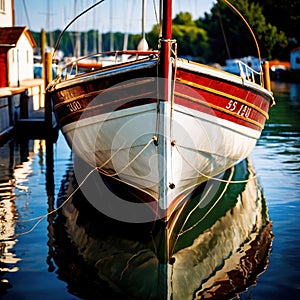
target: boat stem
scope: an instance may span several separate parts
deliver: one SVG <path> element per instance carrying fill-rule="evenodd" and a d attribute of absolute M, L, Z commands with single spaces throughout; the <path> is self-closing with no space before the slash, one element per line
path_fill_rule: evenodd
<path fill-rule="evenodd" d="M 168 183 L 169 162 L 165 158 L 171 156 L 167 155 L 170 147 L 169 142 L 170 142 L 169 133 L 170 129 L 169 125 L 170 121 L 170 113 L 168 108 L 172 98 L 172 63 L 171 59 L 172 31 L 172 0 L 163 1 L 163 13 L 162 36 L 160 40 L 159 69 L 159 78 L 158 84 L 162 86 L 159 87 L 158 104 L 159 123 L 158 132 L 158 153 L 161 158 L 159 164 L 160 179 L 159 194 L 159 207 L 166 211 L 168 207 L 168 189 L 169 181 Z"/>
<path fill-rule="evenodd" d="M 159 71 L 159 79 L 158 84 L 162 84 L 159 88 L 160 93 L 158 96 L 158 112 L 159 116 L 158 139 L 159 169 L 160 180 L 159 187 L 159 206 L 164 212 L 163 222 L 166 222 L 163 227 L 160 242 L 159 249 L 161 249 L 158 254 L 159 260 L 159 268 L 158 273 L 159 287 L 162 299 L 168 299 L 168 268 L 170 256 L 169 236 L 169 232 L 167 224 L 168 212 L 168 196 L 170 172 L 170 162 L 167 158 L 172 157 L 169 155 L 171 145 L 170 142 L 170 111 L 172 96 L 172 80 L 173 76 L 172 71 L 171 50 L 172 44 L 172 0 L 163 1 L 163 11 L 162 36 L 160 40 Z"/>
<path fill-rule="evenodd" d="M 160 42 L 161 50 L 160 48 L 159 75 L 160 79 L 158 83 L 160 85 L 158 98 L 159 130 L 158 143 L 158 152 L 161 158 L 169 157 L 167 154 L 169 146 L 168 144 L 169 140 L 169 128 L 168 124 L 170 120 L 168 106 L 171 102 L 172 96 L 172 64 L 171 60 L 172 28 L 172 0 L 163 1 L 163 14 L 162 35 Z M 159 163 L 160 167 L 160 192 L 159 206 L 163 209 L 167 209 L 168 205 L 168 199 L 167 195 L 168 191 L 168 161 L 162 158 Z"/>

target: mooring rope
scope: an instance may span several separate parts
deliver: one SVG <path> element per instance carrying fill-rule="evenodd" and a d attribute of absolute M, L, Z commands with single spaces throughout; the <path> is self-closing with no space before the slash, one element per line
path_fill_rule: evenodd
<path fill-rule="evenodd" d="M 117 176 L 130 166 L 149 146 L 152 142 L 156 142 L 157 141 L 157 137 L 155 136 L 153 136 L 148 142 L 135 156 L 132 160 L 131 160 L 120 170 L 119 171 L 112 174 L 111 174 L 104 170 L 102 170 L 103 166 L 99 167 L 97 167 L 98 172 L 99 172 L 109 177 L 113 177 Z M 111 160 L 112 158 L 108 159 Z M 117 150 L 120 151 L 120 150 L 121 149 Z"/>
<path fill-rule="evenodd" d="M 133 163 L 150 145 L 153 142 L 157 142 L 157 137 L 153 136 L 148 142 L 122 169 L 117 172 L 110 174 L 102 169 L 106 165 L 111 161 L 116 154 L 120 151 L 122 147 L 107 159 L 101 166 L 93 168 L 84 178 L 80 184 L 76 188 L 67 198 L 63 203 L 56 208 L 45 214 L 40 216 L 24 220 L 17 220 L 16 224 L 17 223 L 24 223 L 33 221 L 37 221 L 29 230 L 19 233 L 18 233 L 11 237 L 4 240 L 10 240 L 19 236 L 31 233 L 39 224 L 43 220 L 47 217 L 55 213 L 63 207 L 75 194 L 82 186 L 91 175 L 93 173 L 96 171 L 110 177 L 118 176 L 121 173 Z M 179 148 L 175 141 L 171 142 L 178 152 L 181 158 L 193 169 L 199 174 L 204 177 L 208 179 L 216 181 L 226 183 L 227 185 L 230 183 L 245 183 L 256 178 L 256 175 L 252 175 L 252 176 L 245 180 L 231 180 L 232 176 L 231 175 L 229 180 L 222 179 L 210 176 L 201 172 L 201 171 L 195 168 L 184 156 L 179 149 Z"/>
<path fill-rule="evenodd" d="M 178 237 L 191 230 L 197 226 L 212 210 L 217 204 L 223 196 L 227 189 L 230 183 L 234 173 L 234 167 L 231 167 L 231 172 L 229 178 L 231 179 L 226 182 L 226 185 L 222 191 L 218 198 L 210 208 L 204 215 L 201 219 L 200 219 L 194 224 L 190 227 L 183 231 L 181 228 L 181 230 L 178 234 Z M 183 225 L 182 226 L 183 229 L 185 225 L 192 214 L 198 207 L 199 209 L 199 205 L 202 199 L 201 197 L 200 200 L 196 206 L 190 211 Z"/>
<path fill-rule="evenodd" d="M 43 215 L 36 217 L 24 220 L 17 220 L 16 223 L 25 223 L 33 221 L 37 221 L 29 230 L 19 233 L 18 233 L 8 239 L 12 239 L 22 235 L 28 234 L 32 232 L 38 225 L 39 223 L 47 217 L 55 213 L 63 207 L 74 195 L 82 186 L 91 174 L 97 170 L 97 168 L 94 168 L 87 174 L 83 180 L 78 186 L 67 198 L 61 205 L 47 213 Z"/>
<path fill-rule="evenodd" d="M 224 0 L 224 1 L 232 10 L 238 14 L 245 24 L 249 30 L 252 36 L 255 43 L 256 49 L 257 47 L 258 57 L 261 62 L 261 55 L 259 46 L 255 35 L 251 27 L 244 17 L 234 5 L 227 0 Z"/>
<path fill-rule="evenodd" d="M 100 166 L 94 168 L 89 172 L 78 186 L 67 198 L 61 205 L 47 213 L 43 215 L 24 220 L 17 220 L 16 223 L 25 223 L 35 221 L 37 222 L 28 230 L 20 233 L 18 233 L 11 237 L 4 240 L 10 240 L 19 236 L 31 233 L 40 223 L 42 221 L 47 217 L 55 213 L 63 207 L 75 194 L 82 186 L 90 176 L 93 172 L 97 171 L 107 176 L 112 177 L 119 175 L 121 173 L 133 163 L 149 146 L 152 142 L 157 140 L 156 136 L 153 136 L 145 146 L 141 149 L 133 159 L 128 162 L 121 170 L 113 174 L 110 174 L 105 171 L 101 169 L 110 162 L 117 153 L 121 150 L 124 145 L 123 145 Z"/>
<path fill-rule="evenodd" d="M 205 174 L 198 169 L 194 167 L 194 165 L 189 162 L 184 156 L 179 149 L 177 144 L 174 140 L 172 143 L 178 152 L 181 158 L 195 171 L 200 175 L 210 180 L 213 180 L 218 182 L 229 183 L 239 184 L 242 183 L 246 183 L 256 178 L 256 174 L 252 174 L 252 176 L 249 176 L 249 178 L 245 180 L 230 180 L 222 179 Z"/>

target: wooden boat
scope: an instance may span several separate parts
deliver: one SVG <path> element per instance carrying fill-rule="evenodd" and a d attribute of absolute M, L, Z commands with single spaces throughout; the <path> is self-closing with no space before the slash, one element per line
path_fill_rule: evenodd
<path fill-rule="evenodd" d="M 158 212 L 157 217 L 167 220 L 189 194 L 203 182 L 218 175 L 244 158 L 248 156 L 259 138 L 268 117 L 268 109 L 274 102 L 272 93 L 268 87 L 268 79 L 261 70 L 258 80 L 255 71 L 247 65 L 239 76 L 201 64 L 178 58 L 176 41 L 172 39 L 172 0 L 163 1 L 162 14 L 162 37 L 158 40 L 158 51 L 116 51 L 114 55 L 130 54 L 134 56 L 134 60 L 114 64 L 98 70 L 76 75 L 68 78 L 59 77 L 48 86 L 47 93 L 52 98 L 54 110 L 62 131 L 73 152 L 99 172 L 103 177 L 129 188 L 136 194 L 140 201 L 150 203 L 151 208 Z"/>

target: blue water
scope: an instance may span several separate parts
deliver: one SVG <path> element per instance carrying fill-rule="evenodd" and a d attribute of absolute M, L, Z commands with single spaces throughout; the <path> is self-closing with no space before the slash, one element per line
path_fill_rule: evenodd
<path fill-rule="evenodd" d="M 258 280 L 253 299 L 268 299 L 298 299 L 300 295 L 300 199 L 300 85 L 293 83 L 289 84 L 285 83 L 277 83 L 273 85 L 273 90 L 277 104 L 270 110 L 270 119 L 264 131 L 262 136 L 254 150 L 251 157 L 263 188 L 269 210 L 269 214 L 273 224 L 273 232 L 275 236 L 273 243 L 269 266 L 264 274 Z"/>
<path fill-rule="evenodd" d="M 53 246 L 56 242 L 53 233 L 54 229 L 51 215 L 45 218 L 34 228 L 37 220 L 22 223 L 21 221 L 47 214 L 48 210 L 56 207 L 63 179 L 72 163 L 70 151 L 63 138 L 60 134 L 57 141 L 53 146 L 53 167 L 51 164 L 52 146 L 49 142 L 46 154 L 46 141 L 19 141 L 11 140 L 0 148 L 0 229 L 2 241 L 0 243 L 0 293 L 1 299 L 14 299 L 18 300 L 29 299 L 82 299 L 75 293 L 74 282 L 65 281 L 66 274 L 62 273 L 61 267 L 62 263 L 54 259 L 61 256 L 57 253 L 52 252 L 61 249 Z M 258 277 L 256 284 L 249 287 L 247 291 L 240 294 L 240 299 L 298 299 L 300 295 L 300 154 L 300 84 L 273 83 L 273 89 L 277 105 L 270 110 L 270 118 L 260 140 L 250 156 L 263 190 L 266 199 L 269 215 L 273 225 L 274 238 L 268 263 L 265 270 Z M 68 265 L 65 269 L 75 274 L 82 270 L 71 259 L 63 262 Z M 18 234 L 16 238 L 9 239 L 10 234 Z M 109 299 L 100 296 L 93 299 Z"/>

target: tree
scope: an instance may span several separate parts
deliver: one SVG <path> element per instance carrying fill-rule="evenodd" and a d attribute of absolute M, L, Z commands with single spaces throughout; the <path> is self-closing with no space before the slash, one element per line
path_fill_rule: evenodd
<path fill-rule="evenodd" d="M 192 15 L 188 12 L 180 12 L 180 13 L 176 15 L 172 22 L 173 24 L 189 26 L 195 26 L 195 22 L 192 19 Z"/>
<path fill-rule="evenodd" d="M 177 40 L 178 46 L 178 55 L 185 56 L 192 56 L 200 60 L 204 60 L 200 58 L 205 55 L 205 50 L 207 49 L 208 45 L 207 46 L 208 39 L 206 31 L 202 28 L 197 27 L 196 23 L 192 19 L 192 15 L 186 11 L 185 13 L 180 13 L 175 17 L 173 21 L 172 34 L 173 38 Z"/>
<path fill-rule="evenodd" d="M 278 30 L 282 31 L 286 34 L 288 41 L 287 47 L 275 49 L 276 56 L 280 56 L 278 58 L 289 59 L 290 50 L 300 45 L 300 30 L 299 32 L 300 24 L 300 13 L 299 15 L 300 7 L 300 0 L 287 0 L 283 1 L 265 0 L 254 0 L 254 2 L 258 3 L 262 6 L 264 15 L 269 22 L 274 25 L 278 28 Z"/>
<path fill-rule="evenodd" d="M 199 60 L 203 60 L 203 56 L 205 56 L 205 52 L 208 47 L 207 43 L 208 39 L 206 31 L 202 28 L 197 27 L 196 23 L 192 19 L 192 15 L 188 12 L 181 12 L 173 19 L 172 38 L 176 40 L 178 45 L 178 56 L 192 56 Z M 158 29 L 156 25 L 155 25 L 150 33 L 147 34 L 147 39 L 151 48 L 157 48 L 158 36 Z"/>
<path fill-rule="evenodd" d="M 218 0 L 214 5 L 211 11 L 211 14 L 207 14 L 196 23 L 204 25 L 208 33 L 210 45 L 211 55 L 208 55 L 207 59 L 212 60 L 216 62 L 223 63 L 226 58 L 247 56 L 249 55 L 258 56 L 258 52 L 255 41 L 252 36 L 250 30 L 239 15 L 223 1 Z M 277 27 L 269 24 L 263 14 L 262 7 L 257 3 L 250 2 L 249 0 L 236 0 L 231 2 L 243 16 L 251 28 L 255 35 L 260 49 L 261 56 L 269 59 L 272 58 L 273 52 L 275 48 L 284 48 L 287 44 L 287 39 L 285 35 L 282 31 L 278 31 Z M 213 54 L 217 54 L 217 55 L 214 59 Z M 219 51 L 216 53 L 215 49 Z"/>

